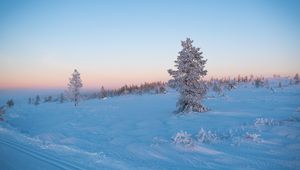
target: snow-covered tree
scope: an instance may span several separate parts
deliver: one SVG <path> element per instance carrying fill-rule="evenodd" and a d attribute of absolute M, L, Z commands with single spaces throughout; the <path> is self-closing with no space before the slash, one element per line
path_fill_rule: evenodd
<path fill-rule="evenodd" d="M 74 102 L 75 106 L 77 106 L 79 101 L 80 93 L 80 88 L 83 86 L 82 83 L 80 76 L 80 73 L 75 69 L 73 73 L 71 79 L 70 77 L 68 87 L 69 91 L 71 100 Z"/>
<path fill-rule="evenodd" d="M 257 77 L 254 81 L 254 84 L 256 88 L 263 87 L 264 85 L 264 83 L 263 78 L 261 78 Z"/>
<path fill-rule="evenodd" d="M 10 108 L 14 106 L 14 101 L 11 99 L 6 102 L 8 103 L 6 103 L 8 108 Z"/>
<path fill-rule="evenodd" d="M 213 83 L 212 87 L 213 85 L 212 90 L 218 94 L 218 95 L 222 95 L 223 92 L 220 82 L 215 82 L 217 81 L 213 82 Z"/>
<path fill-rule="evenodd" d="M 300 84 L 300 80 L 298 72 L 294 77 L 295 84 Z"/>
<path fill-rule="evenodd" d="M 34 105 L 39 105 L 40 103 L 40 98 L 38 94 L 35 99 Z"/>
<path fill-rule="evenodd" d="M 49 102 L 53 101 L 52 100 L 52 96 L 48 96 L 44 98 L 44 103 Z"/>
<path fill-rule="evenodd" d="M 175 62 L 175 66 L 178 70 L 168 70 L 169 74 L 174 78 L 170 81 L 175 84 L 176 89 L 180 92 L 180 97 L 177 103 L 178 110 L 177 111 L 178 113 L 187 112 L 203 112 L 208 110 L 201 104 L 201 100 L 203 99 L 207 92 L 207 87 L 203 79 L 203 77 L 207 74 L 207 70 L 204 69 L 207 60 L 203 59 L 202 53 L 199 48 L 197 48 L 192 45 L 193 41 L 187 37 L 186 41 L 181 41 L 182 49 L 179 53 Z"/>
<path fill-rule="evenodd" d="M 278 84 L 278 88 L 282 88 L 282 83 L 280 81 Z"/>
<path fill-rule="evenodd" d="M 5 106 L 0 106 L 0 121 L 3 121 L 4 120 L 3 116 L 5 113 Z"/>
<path fill-rule="evenodd" d="M 28 104 L 32 104 L 32 100 L 30 96 L 28 99 Z"/>
<path fill-rule="evenodd" d="M 104 88 L 103 85 L 100 90 L 99 97 L 101 99 L 105 99 L 103 98 L 107 97 L 107 92 Z"/>
<path fill-rule="evenodd" d="M 65 101 L 65 98 L 63 93 L 61 93 L 59 98 L 59 102 L 62 103 Z"/>

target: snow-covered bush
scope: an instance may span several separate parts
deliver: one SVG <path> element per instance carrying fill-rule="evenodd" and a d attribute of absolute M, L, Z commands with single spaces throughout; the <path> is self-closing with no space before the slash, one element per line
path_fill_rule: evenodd
<path fill-rule="evenodd" d="M 202 143 L 216 143 L 218 139 L 218 138 L 217 134 L 214 133 L 210 131 L 211 130 L 206 131 L 202 128 L 201 128 L 198 133 L 197 136 L 198 141 Z"/>
<path fill-rule="evenodd" d="M 247 132 L 245 136 L 246 139 L 249 140 L 259 143 L 257 142 L 261 142 L 260 136 L 262 135 L 254 133 L 249 133 Z"/>
<path fill-rule="evenodd" d="M 257 126 L 258 125 L 265 125 L 269 126 L 278 125 L 281 123 L 273 119 L 263 118 L 258 118 L 256 119 L 254 124 Z"/>
<path fill-rule="evenodd" d="M 11 99 L 6 102 L 8 103 L 6 103 L 8 108 L 10 108 L 14 106 L 14 101 Z"/>
<path fill-rule="evenodd" d="M 48 102 L 52 102 L 53 98 L 52 100 L 52 96 L 48 96 L 44 98 L 44 103 Z"/>
<path fill-rule="evenodd" d="M 230 91 L 231 90 L 236 89 L 236 86 L 237 84 L 234 80 L 232 81 L 227 82 L 226 89 Z"/>
<path fill-rule="evenodd" d="M 191 136 L 192 136 L 192 135 L 184 131 L 179 131 L 181 132 L 177 132 L 175 136 L 171 139 L 173 139 L 173 143 L 177 145 L 181 145 L 185 147 L 189 147 L 193 145 L 193 140 Z"/>
<path fill-rule="evenodd" d="M 263 78 L 257 78 L 254 80 L 254 84 L 256 88 L 263 87 L 264 85 L 264 83 Z"/>

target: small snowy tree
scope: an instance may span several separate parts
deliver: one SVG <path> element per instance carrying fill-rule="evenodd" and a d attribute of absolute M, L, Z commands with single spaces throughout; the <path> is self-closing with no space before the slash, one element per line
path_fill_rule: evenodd
<path fill-rule="evenodd" d="M 263 87 L 264 86 L 264 82 L 262 78 L 257 78 L 254 80 L 254 84 L 256 88 Z"/>
<path fill-rule="evenodd" d="M 63 93 L 61 93 L 59 98 L 59 102 L 62 103 L 65 101 L 65 98 Z"/>
<path fill-rule="evenodd" d="M 3 121 L 4 120 L 3 116 L 5 113 L 5 106 L 1 106 L 0 109 L 0 121 Z"/>
<path fill-rule="evenodd" d="M 201 104 L 201 101 L 204 97 L 207 92 L 207 87 L 205 83 L 202 79 L 207 73 L 207 70 L 204 69 L 205 63 L 206 65 L 207 60 L 203 59 L 202 53 L 199 48 L 197 48 L 192 45 L 193 41 L 187 37 L 186 41 L 182 41 L 181 44 L 183 48 L 179 53 L 175 62 L 175 66 L 178 70 L 168 70 L 169 74 L 174 78 L 170 81 L 175 84 L 176 90 L 180 92 L 180 97 L 177 103 L 178 113 L 183 112 L 192 112 L 190 111 L 199 112 L 203 112 L 208 110 Z"/>
<path fill-rule="evenodd" d="M 280 81 L 278 84 L 278 88 L 282 88 L 282 83 Z"/>
<path fill-rule="evenodd" d="M 34 105 L 39 105 L 40 103 L 40 98 L 38 94 L 35 99 Z"/>
<path fill-rule="evenodd" d="M 8 100 L 6 104 L 7 104 L 8 108 L 10 108 L 14 106 L 14 102 L 11 98 L 10 100 Z"/>
<path fill-rule="evenodd" d="M 82 83 L 80 76 L 80 73 L 75 69 L 73 73 L 71 79 L 70 77 L 68 87 L 69 91 L 71 100 L 74 102 L 75 106 L 77 106 L 79 101 L 80 93 L 80 88 L 83 86 Z"/>
<path fill-rule="evenodd" d="M 300 84 L 300 80 L 298 72 L 294 77 L 295 84 Z"/>
<path fill-rule="evenodd" d="M 32 100 L 30 96 L 28 99 L 28 104 L 32 104 Z"/>
<path fill-rule="evenodd" d="M 101 99 L 105 99 L 103 98 L 107 97 L 107 92 L 104 88 L 103 85 L 100 90 L 99 97 Z"/>
<path fill-rule="evenodd" d="M 214 82 L 213 85 L 212 90 L 218 94 L 218 95 L 222 95 L 222 91 L 223 93 L 221 85 L 219 82 Z"/>

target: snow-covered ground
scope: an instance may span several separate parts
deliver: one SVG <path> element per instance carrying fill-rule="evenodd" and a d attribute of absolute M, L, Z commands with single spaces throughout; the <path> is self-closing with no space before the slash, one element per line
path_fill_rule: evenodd
<path fill-rule="evenodd" d="M 300 169 L 300 86 L 292 85 L 272 90 L 265 88 L 255 88 L 251 85 L 240 85 L 237 89 L 226 92 L 224 96 L 218 96 L 214 93 L 210 92 L 204 102 L 211 110 L 204 113 L 194 113 L 187 115 L 175 115 L 174 112 L 178 93 L 170 89 L 167 94 L 158 94 L 131 95 L 109 98 L 102 100 L 92 100 L 82 101 L 77 108 L 71 103 L 44 103 L 37 106 L 27 104 L 27 97 L 13 97 L 15 104 L 13 108 L 7 109 L 4 117 L 5 121 L 0 122 L 0 170 L 28 169 L 32 170 L 37 169 L 244 169 Z M 2 91 L 0 101 L 1 106 L 12 94 Z"/>

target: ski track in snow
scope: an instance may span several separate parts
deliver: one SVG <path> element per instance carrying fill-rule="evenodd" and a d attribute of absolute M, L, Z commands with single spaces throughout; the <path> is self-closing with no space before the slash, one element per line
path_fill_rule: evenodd
<path fill-rule="evenodd" d="M 61 169 L 68 170 L 83 170 L 85 169 L 81 168 L 80 167 L 68 162 L 49 155 L 43 154 L 42 152 L 38 152 L 32 149 L 30 149 L 26 147 L 16 143 L 17 142 L 10 141 L 6 139 L 0 139 L 0 143 L 9 147 L 25 154 L 32 157 L 45 162 L 53 165 Z"/>

